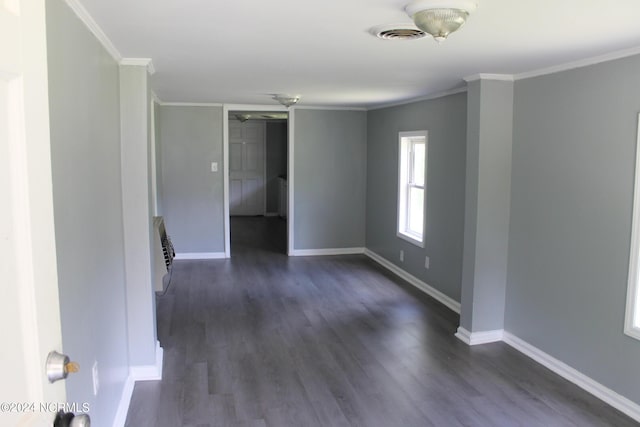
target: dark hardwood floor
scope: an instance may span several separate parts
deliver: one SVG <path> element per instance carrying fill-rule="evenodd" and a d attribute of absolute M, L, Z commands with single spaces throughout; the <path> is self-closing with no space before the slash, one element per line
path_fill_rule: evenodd
<path fill-rule="evenodd" d="M 298 426 L 629 426 L 637 423 L 503 343 L 468 347 L 453 336 L 458 324 L 458 315 L 361 256 L 287 258 L 284 254 L 284 221 L 276 218 L 233 219 L 232 224 L 232 256 L 231 260 L 177 261 L 168 293 L 157 299 L 158 336 L 164 351 L 163 381 L 136 382 L 126 425 L 131 427 Z"/>

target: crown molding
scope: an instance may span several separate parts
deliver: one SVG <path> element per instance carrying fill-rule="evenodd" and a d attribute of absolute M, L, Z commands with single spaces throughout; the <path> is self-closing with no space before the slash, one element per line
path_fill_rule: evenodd
<path fill-rule="evenodd" d="M 143 66 L 147 67 L 147 70 L 150 75 L 154 75 L 155 71 L 151 58 L 123 58 L 119 61 L 120 65 L 135 66 Z"/>
<path fill-rule="evenodd" d="M 165 102 L 161 101 L 158 99 L 159 104 L 162 106 L 174 106 L 197 107 L 223 107 L 223 103 L 202 103 L 180 102 Z"/>
<path fill-rule="evenodd" d="M 301 110 L 311 110 L 356 111 L 367 111 L 367 108 L 357 107 L 347 107 L 315 106 L 293 106 L 288 109 L 285 107 L 280 105 L 244 104 L 235 104 L 213 103 L 180 102 L 162 102 L 156 95 L 155 100 L 162 106 L 188 106 L 211 107 L 225 107 L 229 110 L 248 111 L 261 111 L 286 112 L 294 109 Z"/>
<path fill-rule="evenodd" d="M 640 45 L 632 48 L 617 51 L 601 55 L 557 65 L 521 73 L 515 75 L 513 79 L 520 80 L 541 76 L 584 67 L 614 60 L 628 57 L 640 54 Z"/>
<path fill-rule="evenodd" d="M 244 111 L 267 111 L 274 112 L 272 111 L 281 112 L 286 112 L 290 110 L 286 107 L 280 104 L 240 104 L 224 103 L 223 106 L 229 111 L 233 110 Z"/>
<path fill-rule="evenodd" d="M 483 73 L 476 74 L 462 78 L 468 83 L 479 80 L 507 81 L 512 82 L 514 81 L 514 76 L 510 74 L 496 74 Z"/>
<path fill-rule="evenodd" d="M 64 0 L 65 2 L 71 9 L 103 46 L 116 62 L 121 62 L 122 56 L 115 46 L 99 26 L 83 5 L 81 4 L 79 0 Z"/>
<path fill-rule="evenodd" d="M 363 107 L 342 107 L 338 106 L 334 107 L 330 106 L 318 106 L 296 105 L 291 107 L 292 109 L 301 110 L 317 110 L 340 111 L 367 111 L 367 109 Z"/>
<path fill-rule="evenodd" d="M 444 97 L 466 92 L 467 90 L 466 86 L 444 91 L 436 92 L 432 94 L 421 97 L 416 98 L 412 98 L 407 100 L 385 104 L 383 104 L 368 108 L 367 110 L 370 111 L 393 107 L 406 105 L 424 101 L 432 100 Z"/>
<path fill-rule="evenodd" d="M 161 105 L 163 104 L 161 100 L 156 93 L 152 90 L 151 91 L 151 96 L 154 102 L 155 102 L 159 105 Z"/>

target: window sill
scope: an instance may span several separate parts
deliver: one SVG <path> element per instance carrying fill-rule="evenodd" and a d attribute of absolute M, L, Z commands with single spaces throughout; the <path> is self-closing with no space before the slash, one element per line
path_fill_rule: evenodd
<path fill-rule="evenodd" d="M 397 237 L 398 237 L 417 246 L 421 248 L 424 248 L 424 240 L 421 241 L 417 239 L 410 235 L 401 232 L 397 232 Z"/>
<path fill-rule="evenodd" d="M 624 333 L 628 336 L 629 336 L 638 340 L 640 340 L 640 328 L 636 327 L 626 327 L 624 331 Z"/>

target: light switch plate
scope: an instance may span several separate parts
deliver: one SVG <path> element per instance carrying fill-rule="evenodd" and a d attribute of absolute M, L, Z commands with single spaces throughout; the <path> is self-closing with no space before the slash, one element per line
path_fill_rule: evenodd
<path fill-rule="evenodd" d="M 211 165 L 211 172 L 217 172 L 218 170 L 218 163 L 216 162 L 212 162 Z"/>
<path fill-rule="evenodd" d="M 99 389 L 99 383 L 98 368 L 98 364 L 97 360 L 95 360 L 93 365 L 92 370 L 93 388 L 94 396 L 97 396 Z"/>

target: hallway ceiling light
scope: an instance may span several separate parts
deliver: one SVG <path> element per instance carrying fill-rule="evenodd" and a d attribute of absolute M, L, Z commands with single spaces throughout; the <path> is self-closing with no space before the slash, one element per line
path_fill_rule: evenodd
<path fill-rule="evenodd" d="M 436 41 L 440 43 L 446 39 L 450 33 L 454 32 L 460 28 L 466 21 L 470 13 L 476 9 L 478 3 L 474 0 L 415 0 L 409 4 L 405 8 L 406 13 L 413 19 L 416 26 L 427 33 L 431 34 Z"/>
<path fill-rule="evenodd" d="M 237 120 L 239 120 L 242 124 L 251 118 L 251 115 L 249 114 L 236 114 L 235 116 Z"/>
<path fill-rule="evenodd" d="M 272 98 L 288 108 L 295 104 L 299 101 L 300 97 L 301 96 L 295 95 L 279 94 L 275 94 Z"/>

